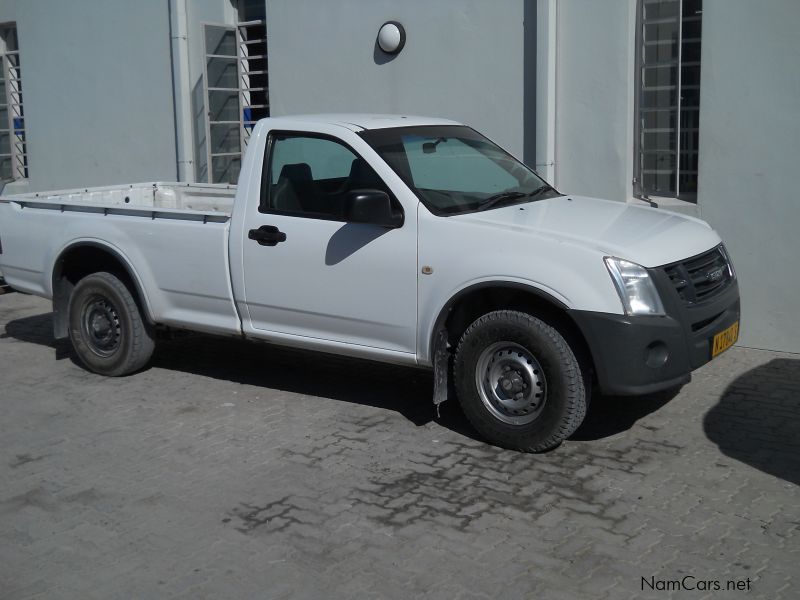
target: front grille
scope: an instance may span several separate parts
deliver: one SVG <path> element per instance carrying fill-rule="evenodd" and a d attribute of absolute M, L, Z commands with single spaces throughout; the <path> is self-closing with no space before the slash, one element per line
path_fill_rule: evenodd
<path fill-rule="evenodd" d="M 719 246 L 703 254 L 665 267 L 665 272 L 681 299 L 687 304 L 694 304 L 713 298 L 726 289 L 733 281 L 730 268 L 721 247 Z"/>

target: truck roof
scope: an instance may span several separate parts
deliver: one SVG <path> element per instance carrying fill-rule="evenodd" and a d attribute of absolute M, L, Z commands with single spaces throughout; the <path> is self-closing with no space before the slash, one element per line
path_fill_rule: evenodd
<path fill-rule="evenodd" d="M 289 115 L 278 117 L 270 117 L 270 121 L 290 121 L 295 124 L 299 122 L 332 124 L 342 126 L 354 130 L 362 130 L 379 129 L 395 127 L 432 125 L 462 125 L 462 123 L 442 118 L 394 114 L 343 113 L 325 114 Z"/>

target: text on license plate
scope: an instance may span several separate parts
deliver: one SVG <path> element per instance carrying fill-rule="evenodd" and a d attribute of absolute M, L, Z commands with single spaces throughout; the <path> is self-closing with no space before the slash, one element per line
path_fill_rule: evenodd
<path fill-rule="evenodd" d="M 712 346 L 712 358 L 715 357 L 729 348 L 738 340 L 739 322 L 737 322 L 714 336 Z"/>

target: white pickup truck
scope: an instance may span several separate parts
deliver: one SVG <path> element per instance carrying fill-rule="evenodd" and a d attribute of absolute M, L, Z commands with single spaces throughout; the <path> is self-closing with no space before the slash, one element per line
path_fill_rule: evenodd
<path fill-rule="evenodd" d="M 55 337 L 69 337 L 79 359 L 92 371 L 115 377 L 143 369 L 152 354 L 158 328 L 182 328 L 434 369 L 434 403 L 445 400 L 451 382 L 464 412 L 479 432 L 496 445 L 540 452 L 558 445 L 581 424 L 592 388 L 611 394 L 641 394 L 684 384 L 692 371 L 735 343 L 739 329 L 739 295 L 735 273 L 719 237 L 705 222 L 656 209 L 559 193 L 515 158 L 469 127 L 442 119 L 371 115 L 323 115 L 264 119 L 256 124 L 236 186 L 153 184 L 61 191 L 0 198 L 0 269 L 12 288 L 53 299 Z"/>

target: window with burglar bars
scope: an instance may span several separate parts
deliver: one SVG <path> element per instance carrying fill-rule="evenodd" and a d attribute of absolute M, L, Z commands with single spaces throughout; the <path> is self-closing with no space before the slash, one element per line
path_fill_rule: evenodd
<path fill-rule="evenodd" d="M 266 36 L 266 23 L 263 17 L 240 22 L 235 26 L 205 25 L 205 35 L 206 137 L 206 156 L 197 158 L 205 163 L 205 170 L 200 163 L 198 171 L 206 175 L 197 179 L 206 179 L 213 183 L 236 183 L 240 169 L 242 156 L 256 121 L 269 115 L 268 96 L 268 78 Z M 247 9 L 258 8 L 256 3 L 244 2 L 244 7 L 240 6 L 239 15 L 247 18 L 257 11 Z"/>
<path fill-rule="evenodd" d="M 698 171 L 699 112 L 700 90 L 700 57 L 702 22 L 702 0 L 640 0 L 637 34 L 637 102 L 634 194 L 642 197 L 659 196 L 676 198 L 696 202 Z"/>
<path fill-rule="evenodd" d="M 28 169 L 23 110 L 20 62 L 16 27 L 12 25 L 0 25 L 0 180 L 24 179 L 28 177 Z"/>

